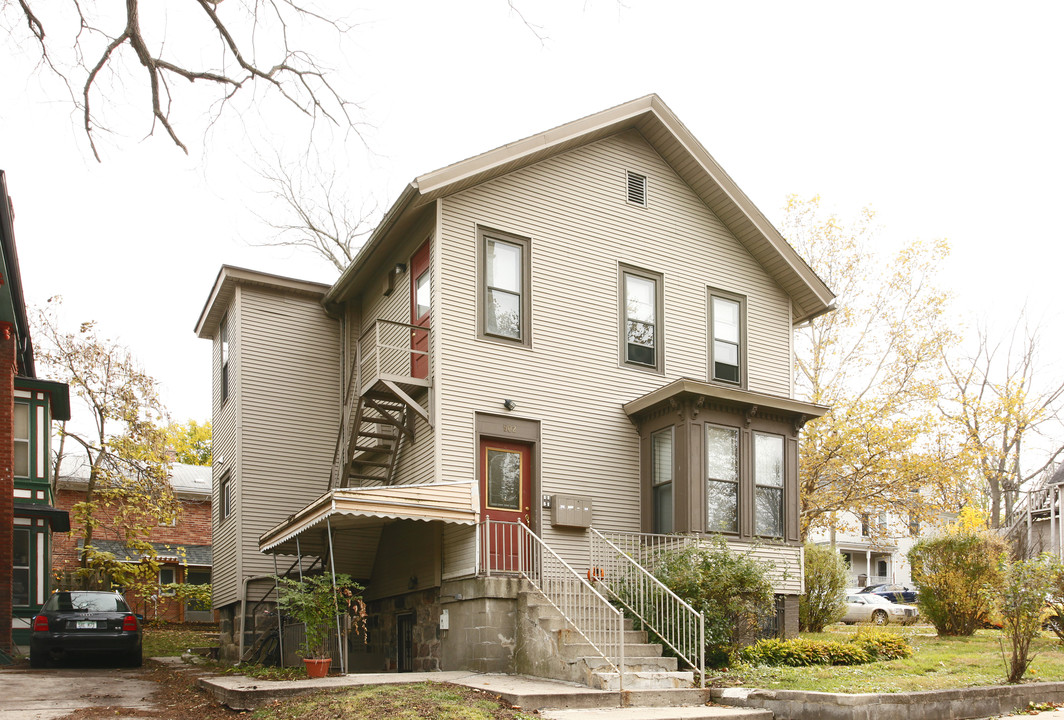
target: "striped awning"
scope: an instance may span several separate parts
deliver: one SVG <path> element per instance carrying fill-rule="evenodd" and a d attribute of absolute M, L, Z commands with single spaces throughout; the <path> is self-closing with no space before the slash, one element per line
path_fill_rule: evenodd
<path fill-rule="evenodd" d="M 334 530 L 366 528 L 391 520 L 437 521 L 454 524 L 473 525 L 478 521 L 472 481 L 417 485 L 403 485 L 356 488 L 339 488 L 330 491 L 260 536 L 258 549 L 263 553 L 296 554 L 299 538 L 299 552 L 304 555 L 319 554 L 324 551 L 322 533 L 306 533 L 313 528 L 322 528 L 327 521 Z"/>

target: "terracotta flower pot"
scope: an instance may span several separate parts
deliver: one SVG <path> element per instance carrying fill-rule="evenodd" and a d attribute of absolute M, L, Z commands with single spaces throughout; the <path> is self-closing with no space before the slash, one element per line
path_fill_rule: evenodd
<path fill-rule="evenodd" d="M 321 678 L 327 676 L 331 663 L 331 658 L 304 658 L 307 673 L 309 678 Z"/>

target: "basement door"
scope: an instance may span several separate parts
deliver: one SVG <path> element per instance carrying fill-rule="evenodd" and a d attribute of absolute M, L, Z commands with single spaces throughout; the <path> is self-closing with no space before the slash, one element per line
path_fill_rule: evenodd
<path fill-rule="evenodd" d="M 481 476 L 481 507 L 482 519 L 492 521 L 485 524 L 484 549 L 485 559 L 491 571 L 516 572 L 521 569 L 520 561 L 522 557 L 528 557 L 528 547 L 521 549 L 519 543 L 518 521 L 530 524 L 531 490 L 531 445 L 484 438 L 481 442 L 480 452 Z"/>
<path fill-rule="evenodd" d="M 431 272 L 429 267 L 430 253 L 430 241 L 426 241 L 414 254 L 410 259 L 411 271 L 411 325 L 415 326 L 411 331 L 411 377 L 424 379 L 428 377 L 428 332 L 430 321 Z"/>

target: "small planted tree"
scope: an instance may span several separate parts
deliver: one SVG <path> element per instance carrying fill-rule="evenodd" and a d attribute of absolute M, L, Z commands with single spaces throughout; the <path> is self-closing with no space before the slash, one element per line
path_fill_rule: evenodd
<path fill-rule="evenodd" d="M 1001 587 L 985 591 L 1000 612 L 1002 619 L 1001 651 L 1008 683 L 1016 683 L 1021 681 L 1034 658 L 1030 650 L 1031 642 L 1041 629 L 1042 613 L 1046 605 L 1046 599 L 1052 588 L 1054 571 L 1051 561 L 1048 557 L 1001 563 Z"/>
<path fill-rule="evenodd" d="M 281 610 L 292 616 L 297 621 L 304 624 L 305 634 L 301 651 L 305 660 L 327 660 L 330 656 L 328 643 L 331 630 L 336 627 L 339 615 L 350 614 L 353 633 L 364 635 L 366 614 L 361 595 L 364 588 L 345 574 L 320 574 L 297 579 L 278 577 L 278 604 Z M 308 674 L 312 666 L 308 661 Z"/>
<path fill-rule="evenodd" d="M 804 571 L 805 593 L 799 598 L 799 622 L 801 630 L 811 632 L 822 632 L 825 626 L 841 619 L 845 612 L 844 598 L 848 575 L 847 567 L 841 555 L 831 547 L 806 543 Z"/>
<path fill-rule="evenodd" d="M 919 540 L 909 552 L 913 580 L 920 593 L 918 603 L 922 613 L 935 627 L 939 636 L 970 636 L 988 621 L 991 606 L 987 592 L 1001 588 L 1001 560 L 1006 554 L 1006 543 L 1000 536 L 981 530 L 958 529 L 937 537 Z"/>
<path fill-rule="evenodd" d="M 764 566 L 748 554 L 731 551 L 723 540 L 718 539 L 711 545 L 692 546 L 668 555 L 658 568 L 657 575 L 659 579 L 704 616 L 707 664 L 724 665 L 734 651 L 756 639 L 761 619 L 773 610 L 773 590 Z"/>

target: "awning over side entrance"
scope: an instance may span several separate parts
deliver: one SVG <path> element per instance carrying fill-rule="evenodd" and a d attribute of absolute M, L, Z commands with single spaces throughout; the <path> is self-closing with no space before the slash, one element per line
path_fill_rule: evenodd
<path fill-rule="evenodd" d="M 315 526 L 323 530 L 327 520 L 334 530 L 357 530 L 378 526 L 389 520 L 439 521 L 447 523 L 472 525 L 477 522 L 472 481 L 419 485 L 400 485 L 358 488 L 338 488 L 330 491 L 261 536 L 259 540 L 259 552 L 297 555 L 297 537 L 301 555 L 322 555 L 326 552 L 324 532 L 306 533 Z"/>

